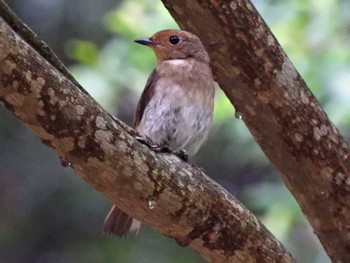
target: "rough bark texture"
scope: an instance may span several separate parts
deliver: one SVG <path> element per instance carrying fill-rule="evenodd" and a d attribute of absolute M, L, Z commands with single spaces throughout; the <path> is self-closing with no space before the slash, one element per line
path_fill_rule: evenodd
<path fill-rule="evenodd" d="M 249 0 L 197 1 L 162 0 L 180 27 L 196 34 L 201 38 L 209 53 L 216 79 L 237 110 L 242 114 L 243 120 L 271 162 L 279 172 L 300 205 L 333 262 L 350 262 L 350 166 L 348 145 L 322 109 L 254 7 Z"/>
<path fill-rule="evenodd" d="M 132 131 L 113 118 L 60 71 L 39 54 L 0 17 L 0 101 L 12 112 L 48 146 L 50 147 L 85 180 L 113 203 L 145 224 L 169 236 L 174 237 L 181 245 L 189 245 L 195 249 L 208 261 L 217 263 L 224 262 L 296 262 L 283 247 L 248 210 L 226 191 L 206 176 L 198 169 L 172 155 L 154 153 L 135 139 Z"/>

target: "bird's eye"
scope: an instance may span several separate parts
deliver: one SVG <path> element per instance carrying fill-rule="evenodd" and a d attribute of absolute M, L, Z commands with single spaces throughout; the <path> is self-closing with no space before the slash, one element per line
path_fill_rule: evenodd
<path fill-rule="evenodd" d="M 180 42 L 180 38 L 176 35 L 174 35 L 169 38 L 169 42 L 173 45 L 175 45 L 179 43 Z"/>

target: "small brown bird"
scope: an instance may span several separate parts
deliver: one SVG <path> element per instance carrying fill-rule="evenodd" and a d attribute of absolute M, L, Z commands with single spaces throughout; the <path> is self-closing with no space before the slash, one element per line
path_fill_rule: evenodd
<path fill-rule="evenodd" d="M 198 37 L 189 32 L 178 30 L 164 30 L 154 34 L 153 37 L 135 40 L 137 43 L 151 47 L 155 53 L 158 63 L 156 67 L 150 75 L 138 104 L 134 120 L 134 128 L 140 133 L 150 138 L 155 145 L 170 147 L 173 151 L 184 150 L 191 156 L 195 154 L 207 138 L 212 119 L 214 99 L 214 83 L 211 69 L 209 65 L 209 57 L 203 45 Z M 114 205 L 106 218 L 103 229 L 105 233 L 114 234 L 120 237 L 124 237 L 131 231 L 138 231 L 141 226 L 140 222 L 126 214 Z"/>

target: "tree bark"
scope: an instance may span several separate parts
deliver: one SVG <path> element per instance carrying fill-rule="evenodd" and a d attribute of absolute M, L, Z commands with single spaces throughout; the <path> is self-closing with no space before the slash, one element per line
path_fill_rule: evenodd
<path fill-rule="evenodd" d="M 238 111 L 257 142 L 263 150 L 297 200 L 331 259 L 335 262 L 350 262 L 350 175 L 349 147 L 337 129 L 331 122 L 257 11 L 249 0 L 195 1 L 161 0 L 181 27 L 198 35 L 206 47 L 212 60 L 212 67 L 218 83 Z"/>
<path fill-rule="evenodd" d="M 285 249 L 253 215 L 230 194 L 192 165 L 182 161 L 173 155 L 156 153 L 137 141 L 133 130 L 114 118 L 100 107 L 95 101 L 55 66 L 37 52 L 33 47 L 11 28 L 3 16 L 0 16 L 0 101 L 46 144 L 58 154 L 64 163 L 70 165 L 78 175 L 113 203 L 145 224 L 175 239 L 182 245 L 189 245 L 196 250 L 209 262 L 296 262 Z"/>

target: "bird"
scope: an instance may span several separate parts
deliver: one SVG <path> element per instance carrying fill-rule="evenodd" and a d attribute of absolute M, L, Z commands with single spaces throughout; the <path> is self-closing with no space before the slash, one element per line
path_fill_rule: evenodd
<path fill-rule="evenodd" d="M 157 59 L 157 64 L 150 75 L 138 103 L 134 119 L 134 128 L 140 134 L 150 139 L 154 145 L 169 148 L 173 151 L 185 151 L 188 156 L 193 156 L 207 139 L 212 121 L 215 95 L 214 82 L 208 54 L 199 38 L 195 35 L 184 30 L 168 29 L 157 32 L 150 37 L 135 40 L 136 43 L 150 47 L 154 52 Z M 124 212 L 114 205 L 106 217 L 103 228 L 104 233 L 113 234 L 119 237 L 126 237 L 128 233 L 134 232 L 138 233 L 141 223 Z"/>

